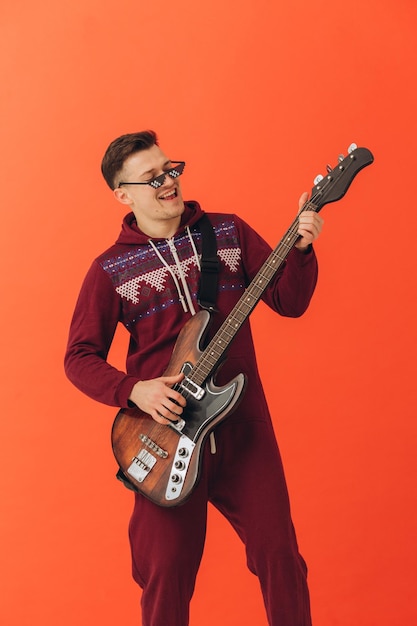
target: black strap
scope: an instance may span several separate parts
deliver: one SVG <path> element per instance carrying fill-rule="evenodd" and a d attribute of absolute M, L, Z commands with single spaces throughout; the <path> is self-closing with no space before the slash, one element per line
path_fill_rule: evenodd
<path fill-rule="evenodd" d="M 138 490 L 134 484 L 127 479 L 123 472 L 121 468 L 119 467 L 118 472 L 117 470 L 116 478 L 128 489 L 134 492 L 138 493 L 139 490 Z"/>
<path fill-rule="evenodd" d="M 212 312 L 217 310 L 216 306 L 218 282 L 218 275 L 220 267 L 219 259 L 217 255 L 217 243 L 214 229 L 207 215 L 203 214 L 202 218 L 199 220 L 199 224 L 202 237 L 202 248 L 201 271 L 200 283 L 198 297 L 198 302 L 201 307 Z"/>

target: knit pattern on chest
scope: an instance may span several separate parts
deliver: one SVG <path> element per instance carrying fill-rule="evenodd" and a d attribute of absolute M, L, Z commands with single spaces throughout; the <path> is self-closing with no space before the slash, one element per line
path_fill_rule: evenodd
<path fill-rule="evenodd" d="M 157 242 L 158 251 L 169 267 L 164 266 L 150 245 L 131 248 L 122 254 L 98 260 L 101 266 L 111 279 L 115 290 L 122 299 L 124 309 L 131 309 L 130 313 L 134 313 L 134 321 L 178 303 L 172 273 L 179 279 L 181 271 L 185 276 L 193 298 L 197 297 L 200 272 L 197 259 L 188 235 L 184 233 L 174 238 L 170 245 L 166 240 Z M 217 241 L 218 255 L 227 272 L 221 272 L 219 289 L 230 289 L 232 283 L 227 276 L 239 274 L 241 252 L 234 223 L 222 221 L 214 226 Z M 201 259 L 201 235 L 198 229 L 192 229 L 192 236 L 199 259 Z M 171 248 L 174 244 L 178 261 L 174 260 Z"/>

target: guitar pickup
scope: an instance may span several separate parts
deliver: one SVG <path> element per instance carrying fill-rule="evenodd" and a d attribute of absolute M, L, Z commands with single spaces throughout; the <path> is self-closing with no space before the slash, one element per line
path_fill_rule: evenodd
<path fill-rule="evenodd" d="M 196 384 L 189 378 L 186 376 L 178 385 L 188 394 L 192 396 L 197 400 L 201 400 L 205 393 L 204 389 Z"/>
<path fill-rule="evenodd" d="M 129 474 L 138 482 L 143 482 L 146 477 L 150 472 L 152 468 L 155 464 L 157 460 L 151 453 L 144 448 L 142 448 L 138 454 L 138 455 L 133 458 L 130 466 L 128 467 L 127 472 Z"/>

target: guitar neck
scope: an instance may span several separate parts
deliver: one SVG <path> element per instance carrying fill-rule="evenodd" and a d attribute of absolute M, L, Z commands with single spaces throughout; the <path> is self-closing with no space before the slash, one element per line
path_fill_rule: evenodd
<path fill-rule="evenodd" d="M 293 222 L 287 232 L 262 266 L 231 312 L 201 355 L 189 377 L 197 384 L 201 386 L 215 368 L 234 338 L 261 298 L 264 292 L 278 271 L 282 266 L 291 250 L 299 237 L 298 232 L 298 216 Z M 308 210 L 318 212 L 318 206 L 308 201 L 303 207 L 303 211 Z"/>
<path fill-rule="evenodd" d="M 194 383 L 201 386 L 208 377 L 212 373 L 237 333 L 256 305 L 271 281 L 283 264 L 298 238 L 298 229 L 299 221 L 298 215 L 278 245 L 265 262 L 251 283 L 201 355 L 189 376 Z M 349 148 L 349 155 L 345 158 L 341 155 L 336 167 L 327 166 L 327 174 L 325 178 L 321 176 L 316 178 L 310 200 L 302 207 L 303 211 L 310 210 L 318 213 L 324 205 L 338 200 L 344 196 L 352 181 L 359 171 L 373 162 L 374 158 L 371 152 L 366 148 L 359 148 L 353 143 Z"/>

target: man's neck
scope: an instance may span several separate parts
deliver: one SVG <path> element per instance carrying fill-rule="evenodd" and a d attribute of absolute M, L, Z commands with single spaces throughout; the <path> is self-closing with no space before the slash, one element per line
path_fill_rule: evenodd
<path fill-rule="evenodd" d="M 181 221 L 181 217 L 180 216 L 172 220 L 164 220 L 148 222 L 141 220 L 136 217 L 136 221 L 139 229 L 145 234 L 151 238 L 162 238 L 169 239 L 174 236 L 178 229 Z"/>

